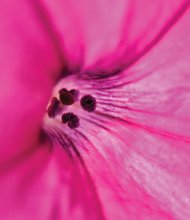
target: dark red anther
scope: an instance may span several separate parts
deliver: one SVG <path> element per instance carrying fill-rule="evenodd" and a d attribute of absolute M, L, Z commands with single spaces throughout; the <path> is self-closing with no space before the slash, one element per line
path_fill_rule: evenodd
<path fill-rule="evenodd" d="M 63 105 L 72 105 L 74 103 L 75 99 L 73 95 L 67 90 L 63 88 L 63 90 L 62 88 L 59 92 L 59 96 L 60 100 Z"/>
<path fill-rule="evenodd" d="M 65 112 L 62 116 L 62 122 L 65 123 L 66 123 L 74 117 L 74 114 L 70 112 L 66 113 Z"/>
<path fill-rule="evenodd" d="M 79 127 L 79 119 L 75 114 L 75 118 L 74 116 L 68 123 L 68 126 L 72 129 Z"/>
<path fill-rule="evenodd" d="M 86 95 L 82 97 L 80 101 L 80 103 L 82 107 L 85 111 L 92 112 L 96 109 L 96 99 L 92 96 L 90 95 Z"/>
<path fill-rule="evenodd" d="M 48 105 L 47 113 L 49 117 L 55 117 L 56 114 L 59 108 L 59 104 L 60 104 L 59 100 L 55 97 L 53 97 L 49 106 Z"/>
<path fill-rule="evenodd" d="M 64 113 L 62 116 L 62 121 L 63 123 L 67 123 L 68 121 L 68 126 L 72 129 L 79 127 L 79 120 L 78 116 L 70 112 L 68 113 Z"/>

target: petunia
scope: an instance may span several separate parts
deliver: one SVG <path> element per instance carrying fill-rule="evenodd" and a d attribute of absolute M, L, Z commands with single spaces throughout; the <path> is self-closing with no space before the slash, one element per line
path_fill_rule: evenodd
<path fill-rule="evenodd" d="M 190 209 L 189 146 L 190 139 L 189 128 L 189 69 L 190 35 L 189 22 L 190 16 L 189 1 L 174 0 L 136 0 L 132 1 L 120 0 L 92 0 L 68 1 L 64 0 L 52 1 L 23 1 L 16 2 L 1 0 L 0 70 L 0 98 L 1 102 L 0 115 L 0 219 L 6 220 L 83 219 L 115 219 L 188 220 L 190 216 Z M 89 106 L 85 105 L 87 99 Z"/>

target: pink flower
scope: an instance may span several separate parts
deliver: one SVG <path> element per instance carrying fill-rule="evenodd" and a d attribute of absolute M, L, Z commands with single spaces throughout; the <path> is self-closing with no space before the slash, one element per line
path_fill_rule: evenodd
<path fill-rule="evenodd" d="M 109 0 L 53 1 L 13 1 L 1 0 L 0 70 L 0 98 L 1 102 L 0 115 L 0 220 L 16 220 L 103 219 L 133 220 L 137 219 L 148 220 L 190 220 L 190 179 L 188 174 L 190 169 L 189 150 L 190 135 L 189 128 L 189 82 L 190 78 L 189 69 L 190 35 L 189 22 L 190 16 L 189 1 L 174 0 Z M 86 111 L 81 106 L 79 100 L 63 109 L 64 112 L 71 111 L 80 119 L 80 126 L 72 130 L 67 124 L 62 123 L 60 111 L 54 118 L 44 114 L 53 89 L 53 96 L 58 96 L 58 91 L 63 88 L 80 90 L 79 99 L 86 95 L 92 95 L 96 100 L 96 110 Z M 56 84 L 60 74 L 62 79 Z"/>

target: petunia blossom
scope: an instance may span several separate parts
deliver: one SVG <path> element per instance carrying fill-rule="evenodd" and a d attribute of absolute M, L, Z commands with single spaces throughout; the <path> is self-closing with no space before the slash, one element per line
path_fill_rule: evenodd
<path fill-rule="evenodd" d="M 190 31 L 189 27 L 190 13 L 189 7 L 190 1 L 172 0 L 70 0 L 14 1 L 1 0 L 0 26 L 1 30 L 0 41 L 0 98 L 1 102 L 0 115 L 0 220 L 54 220 L 65 219 L 80 220 L 84 219 L 133 220 L 190 220 L 190 179 L 188 175 L 190 169 L 189 154 L 190 135 L 189 130 L 189 95 Z M 93 102 L 88 106 L 84 106 L 85 98 Z M 58 110 L 54 113 L 52 105 L 57 102 Z M 68 124 L 72 118 L 76 124 Z"/>

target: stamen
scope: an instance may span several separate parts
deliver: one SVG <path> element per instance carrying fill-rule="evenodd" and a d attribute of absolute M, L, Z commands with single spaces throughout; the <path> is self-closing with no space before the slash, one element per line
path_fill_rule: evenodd
<path fill-rule="evenodd" d="M 56 114 L 59 108 L 59 104 L 60 104 L 59 100 L 55 97 L 53 97 L 49 106 L 48 105 L 47 113 L 49 117 L 55 117 Z"/>
<path fill-rule="evenodd" d="M 62 122 L 65 123 L 66 123 L 74 117 L 74 114 L 70 112 L 68 113 L 64 113 L 62 116 Z"/>
<path fill-rule="evenodd" d="M 68 123 L 68 126 L 72 129 L 79 127 L 79 119 L 75 114 L 75 118 L 74 116 Z"/>
<path fill-rule="evenodd" d="M 85 111 L 92 112 L 95 110 L 96 106 L 96 100 L 93 96 L 89 95 L 86 95 L 82 97 L 80 101 L 80 103 L 82 107 Z"/>
<path fill-rule="evenodd" d="M 67 105 L 72 105 L 74 103 L 75 99 L 73 95 L 67 90 L 63 88 L 63 90 L 62 88 L 59 92 L 59 97 L 62 104 Z"/>
<path fill-rule="evenodd" d="M 67 123 L 68 121 L 68 126 L 72 129 L 79 127 L 79 120 L 78 116 L 70 112 L 68 113 L 64 113 L 62 116 L 62 121 L 63 123 Z"/>

